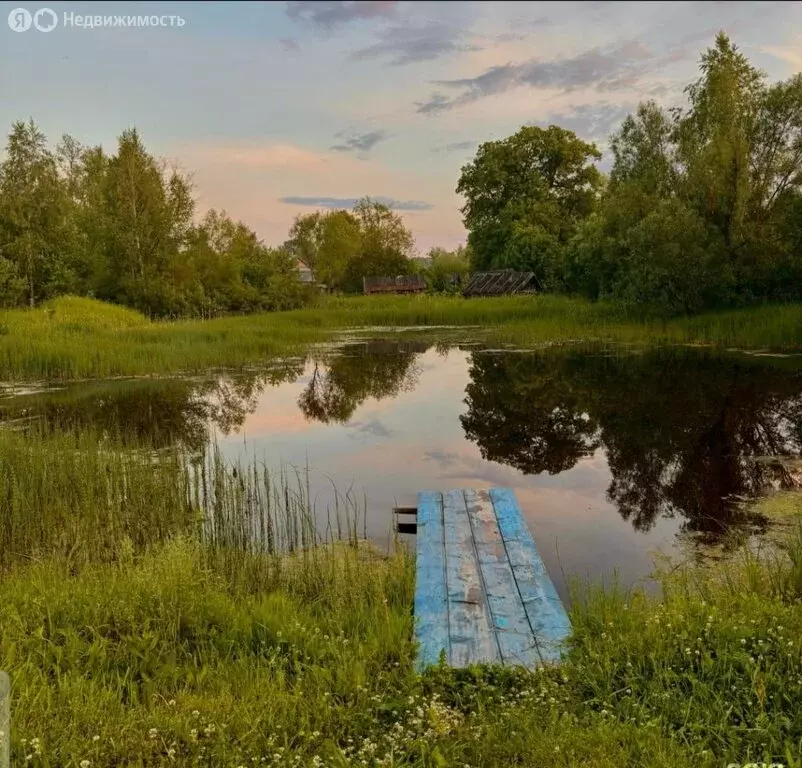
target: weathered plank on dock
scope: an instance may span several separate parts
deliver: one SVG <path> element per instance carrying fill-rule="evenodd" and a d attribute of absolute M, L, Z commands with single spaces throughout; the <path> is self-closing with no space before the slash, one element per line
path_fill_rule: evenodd
<path fill-rule="evenodd" d="M 417 570 L 415 603 L 416 637 L 419 646 L 418 665 L 420 669 L 437 663 L 442 652 L 450 665 L 460 667 L 478 663 L 498 663 L 531 667 L 559 660 L 561 645 L 571 630 L 567 615 L 547 572 L 510 488 L 485 491 L 455 489 L 444 493 L 423 492 L 418 495 Z"/>
<path fill-rule="evenodd" d="M 416 638 L 418 642 L 418 662 L 421 667 L 437 663 L 442 650 L 448 655 L 450 650 L 445 568 L 445 556 L 442 493 L 423 492 L 418 495 L 416 558 L 416 589 L 414 607 L 416 622 Z"/>
<path fill-rule="evenodd" d="M 468 666 L 476 657 L 492 661 L 500 660 L 499 646 L 491 626 L 490 614 L 483 582 L 464 494 L 461 490 L 448 490 L 443 497 L 445 541 L 446 581 L 448 600 L 448 621 L 450 640 L 449 664 L 456 667 Z"/>

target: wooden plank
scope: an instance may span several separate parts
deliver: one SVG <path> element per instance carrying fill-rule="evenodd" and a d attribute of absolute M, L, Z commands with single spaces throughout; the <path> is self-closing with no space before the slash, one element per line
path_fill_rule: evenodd
<path fill-rule="evenodd" d="M 416 588 L 414 605 L 415 621 L 415 636 L 418 643 L 417 665 L 419 670 L 438 662 L 442 649 L 448 657 L 450 652 L 446 582 L 442 493 L 420 492 L 418 496 L 416 559 Z"/>
<path fill-rule="evenodd" d="M 464 495 L 461 490 L 448 490 L 443 497 L 443 501 L 450 652 L 449 663 L 456 668 L 478 663 L 500 662 L 500 652 L 495 633 L 491 631 L 491 622 Z"/>
<path fill-rule="evenodd" d="M 540 659 L 536 649 L 532 630 L 505 547 L 491 499 L 487 491 L 466 490 L 464 494 L 471 524 L 493 626 L 500 649 L 502 662 L 507 665 L 521 665 L 531 669 L 536 667 Z"/>
<path fill-rule="evenodd" d="M 490 495 L 520 595 L 532 628 L 541 660 L 545 662 L 554 662 L 560 659 L 562 642 L 570 635 L 571 625 L 564 607 L 548 574 L 512 491 L 504 487 L 490 490 Z"/>

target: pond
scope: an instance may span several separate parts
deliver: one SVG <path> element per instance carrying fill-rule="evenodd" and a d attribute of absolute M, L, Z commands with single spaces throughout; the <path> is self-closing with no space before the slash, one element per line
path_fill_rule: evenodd
<path fill-rule="evenodd" d="M 364 503 L 366 534 L 384 547 L 392 539 L 392 507 L 414 504 L 418 490 L 502 486 L 513 487 L 559 593 L 567 599 L 569 576 L 630 585 L 649 576 L 657 549 L 670 554 L 681 540 L 714 538 L 733 525 L 760 531 L 766 522 L 745 512 L 738 500 L 799 483 L 798 464 L 781 460 L 802 453 L 802 359 L 682 347 L 642 349 L 569 345 L 534 351 L 485 349 L 479 345 L 419 340 L 352 341 L 262 370 L 199 377 L 81 382 L 29 391 L 6 390 L 0 402 L 0 417 L 8 428 L 21 428 L 38 421 L 53 427 L 91 426 L 161 447 L 179 446 L 195 453 L 213 439 L 226 459 L 246 463 L 256 461 L 302 475 L 319 512 L 334 504 L 334 489 Z"/>

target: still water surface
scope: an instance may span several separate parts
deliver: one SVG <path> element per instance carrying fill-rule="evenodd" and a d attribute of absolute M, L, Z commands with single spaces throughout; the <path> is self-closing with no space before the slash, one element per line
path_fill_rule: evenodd
<path fill-rule="evenodd" d="M 736 499 L 799 483 L 800 475 L 793 462 L 777 462 L 776 457 L 798 457 L 802 451 L 802 360 L 678 347 L 642 350 L 568 346 L 534 352 L 494 350 L 421 341 L 363 341 L 259 371 L 202 377 L 81 383 L 35 392 L 6 391 L 0 402 L 0 419 L 18 427 L 39 420 L 55 426 L 90 425 L 165 446 L 178 445 L 197 452 L 212 438 L 227 459 L 309 471 L 310 490 L 319 511 L 334 503 L 332 486 L 365 499 L 367 535 L 384 545 L 391 538 L 393 505 L 414 505 L 417 491 L 467 487 L 513 487 L 549 571 L 563 598 L 567 598 L 570 576 L 631 584 L 648 577 L 656 549 L 671 554 L 680 540 L 715 538 L 726 526 L 743 525 L 759 529 L 765 522 L 740 512 Z"/>

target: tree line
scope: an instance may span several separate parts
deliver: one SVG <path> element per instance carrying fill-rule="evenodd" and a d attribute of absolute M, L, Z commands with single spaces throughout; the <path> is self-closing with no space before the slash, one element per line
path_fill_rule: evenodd
<path fill-rule="evenodd" d="M 670 314 L 760 301 L 802 300 L 802 74 L 771 85 L 722 32 L 701 58 L 699 78 L 685 89 L 687 105 L 668 110 L 652 102 L 642 103 L 611 138 L 612 167 L 608 177 L 599 170 L 600 150 L 564 128 L 526 126 L 507 139 L 482 143 L 474 159 L 462 168 L 456 191 L 466 199 L 462 210 L 469 242 L 454 251 L 432 248 L 424 265 L 416 259 L 413 236 L 396 211 L 366 197 L 349 210 L 318 211 L 297 217 L 281 247 L 266 246 L 246 225 L 212 209 L 198 222 L 189 178 L 148 153 L 136 129 L 122 132 L 114 155 L 65 135 L 53 151 L 33 121 L 14 123 L 0 168 L 0 306 L 31 305 L 64 293 L 96 297 L 131 306 L 155 316 L 202 315 L 290 308 L 301 305 L 317 292 L 299 281 L 298 260 L 309 268 L 317 284 L 331 291 L 361 292 L 362 277 L 422 273 L 433 292 L 458 289 L 453 276 L 472 270 L 511 269 L 534 271 L 545 290 L 648 306 Z"/>
<path fill-rule="evenodd" d="M 65 294 L 90 296 L 133 307 L 153 316 L 211 316 L 223 313 L 286 309 L 302 305 L 318 290 L 300 282 L 297 260 L 307 263 L 317 280 L 336 290 L 361 290 L 362 275 L 407 273 L 411 268 L 412 236 L 398 215 L 385 205 L 365 197 L 352 210 L 298 216 L 288 239 L 281 247 L 267 247 L 250 228 L 214 208 L 197 221 L 190 177 L 150 155 L 136 129 L 126 130 L 119 136 L 116 154 L 108 154 L 100 147 L 88 147 L 66 134 L 53 151 L 33 120 L 13 124 L 0 170 L 0 306 L 34 306 L 44 300 Z"/>
<path fill-rule="evenodd" d="M 481 145 L 474 160 L 463 167 L 457 189 L 466 199 L 463 213 L 475 269 L 508 268 L 533 270 L 548 289 L 654 307 L 667 312 L 686 312 L 759 300 L 790 301 L 802 299 L 802 74 L 772 85 L 722 32 L 701 58 L 699 78 L 686 87 L 687 106 L 666 110 L 651 101 L 641 104 L 612 137 L 612 169 L 607 179 L 596 166 L 602 155 L 596 146 L 559 127 L 524 127 L 513 136 Z"/>

